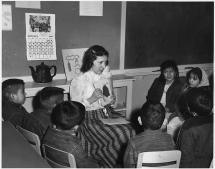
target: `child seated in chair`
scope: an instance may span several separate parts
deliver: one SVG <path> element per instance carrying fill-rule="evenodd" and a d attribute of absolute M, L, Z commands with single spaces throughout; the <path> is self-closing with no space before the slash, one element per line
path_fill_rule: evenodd
<path fill-rule="evenodd" d="M 173 140 L 171 136 L 165 132 L 162 132 L 161 127 L 165 117 L 165 108 L 160 103 L 158 104 L 153 104 L 149 102 L 146 102 L 142 107 L 140 112 L 139 115 L 138 120 L 141 126 L 144 131 L 137 135 L 128 142 L 127 148 L 124 155 L 124 167 L 127 168 L 135 168 L 137 163 L 138 155 L 139 153 L 153 151 L 164 151 L 171 150 L 175 149 L 175 146 Z"/>
<path fill-rule="evenodd" d="M 202 88 L 192 88 L 187 94 L 187 99 L 189 110 L 193 113 L 193 117 L 186 120 L 183 124 L 180 130 L 179 135 L 177 142 L 177 145 L 182 154 L 181 155 L 180 168 L 207 168 L 209 167 L 213 157 L 213 111 L 212 113 L 213 104 L 212 99 L 210 95 L 210 92 L 206 91 Z"/>
<path fill-rule="evenodd" d="M 53 110 L 51 115 L 51 119 L 53 124 L 53 127 L 48 128 L 43 140 L 42 144 L 46 144 L 59 149 L 65 151 L 74 155 L 76 162 L 78 168 L 98 168 L 99 166 L 96 161 L 87 156 L 87 155 L 86 151 L 85 153 L 82 147 L 81 142 L 76 136 L 76 131 L 81 123 L 84 119 L 85 113 L 85 108 L 81 103 L 73 101 L 72 102 L 66 101 L 64 101 L 56 106 Z"/>
<path fill-rule="evenodd" d="M 205 71 L 204 70 L 197 67 L 192 68 L 190 71 L 187 72 L 186 77 L 186 81 L 187 83 L 185 87 L 184 92 L 186 92 L 190 89 L 192 88 L 205 87 L 209 87 L 209 80 L 207 75 Z"/>
<path fill-rule="evenodd" d="M 7 79 L 9 80 L 5 80 L 2 84 L 2 116 L 4 120 L 4 121 L 8 121 L 10 122 L 16 127 L 17 125 L 38 135 L 40 139 L 42 138 L 43 134 L 40 124 L 38 123 L 36 119 L 29 114 L 23 106 L 24 103 L 26 98 L 25 93 L 25 84 L 23 80 L 19 79 Z"/>
<path fill-rule="evenodd" d="M 178 135 L 177 133 L 179 128 L 183 123 L 183 122 L 189 118 L 193 117 L 193 115 L 188 106 L 187 100 L 188 96 L 187 95 L 191 89 L 192 90 L 194 88 L 201 88 L 201 90 L 205 90 L 206 92 L 210 92 L 211 90 L 209 86 L 209 81 L 208 77 L 206 73 L 203 69 L 197 67 L 193 67 L 190 71 L 187 72 L 186 77 L 186 83 L 184 89 L 179 98 L 177 101 L 177 104 L 175 105 L 176 109 L 176 112 L 175 112 L 169 117 L 166 128 L 167 128 L 167 133 L 171 134 L 173 137 L 176 142 L 176 140 Z M 212 94 L 209 95 L 212 97 Z"/>
<path fill-rule="evenodd" d="M 31 113 L 38 121 L 41 124 L 43 131 L 44 134 L 48 127 L 52 125 L 51 120 L 51 113 L 54 107 L 58 104 L 64 101 L 64 89 L 56 87 L 46 87 L 37 93 L 33 100 L 33 107 L 34 111 Z"/>

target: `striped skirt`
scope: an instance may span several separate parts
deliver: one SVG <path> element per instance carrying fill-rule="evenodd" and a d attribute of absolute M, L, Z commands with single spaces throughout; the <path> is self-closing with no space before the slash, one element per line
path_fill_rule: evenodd
<path fill-rule="evenodd" d="M 78 135 L 82 142 L 83 147 L 84 149 L 88 154 L 88 155 L 92 157 L 98 161 L 105 167 L 111 168 L 116 167 L 122 167 L 124 151 L 130 138 L 134 136 L 135 132 L 132 128 L 130 124 L 107 125 L 103 123 L 100 119 L 101 118 L 107 118 L 107 113 L 109 116 L 112 110 L 106 106 L 106 110 L 102 109 L 95 110 L 86 112 L 86 114 L 85 121 L 80 126 Z"/>

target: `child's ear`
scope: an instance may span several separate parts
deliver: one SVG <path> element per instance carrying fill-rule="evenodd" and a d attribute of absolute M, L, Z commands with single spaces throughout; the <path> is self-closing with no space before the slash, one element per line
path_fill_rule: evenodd
<path fill-rule="evenodd" d="M 9 96 L 9 100 L 13 102 L 16 100 L 16 94 L 12 93 L 10 93 Z"/>
<path fill-rule="evenodd" d="M 143 124 L 140 116 L 138 116 L 138 119 L 137 119 L 140 125 L 142 126 Z"/>

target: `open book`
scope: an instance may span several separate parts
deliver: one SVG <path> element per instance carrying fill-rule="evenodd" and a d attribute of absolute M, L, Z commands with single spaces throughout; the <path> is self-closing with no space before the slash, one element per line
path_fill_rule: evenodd
<path fill-rule="evenodd" d="M 124 118 L 109 118 L 107 119 L 101 119 L 101 120 L 104 124 L 111 125 L 122 124 L 126 124 L 131 123 Z"/>

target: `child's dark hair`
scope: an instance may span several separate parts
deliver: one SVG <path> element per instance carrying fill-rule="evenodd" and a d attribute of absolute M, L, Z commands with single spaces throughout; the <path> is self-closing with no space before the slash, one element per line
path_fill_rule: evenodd
<path fill-rule="evenodd" d="M 192 88 L 192 89 L 188 91 L 187 95 L 188 105 L 191 112 L 194 112 L 198 114 L 196 115 L 202 116 L 206 116 L 210 114 L 212 110 L 213 104 L 211 96 L 209 91 L 208 90 L 204 90 L 204 88 Z"/>
<path fill-rule="evenodd" d="M 159 78 L 161 81 L 165 81 L 164 74 L 164 70 L 168 68 L 172 68 L 175 72 L 175 79 L 178 79 L 179 77 L 179 73 L 177 65 L 175 62 L 176 61 L 171 60 L 167 60 L 161 64 L 160 67 L 161 74 Z"/>
<path fill-rule="evenodd" d="M 202 79 L 202 72 L 200 68 L 196 67 L 194 68 L 193 68 L 189 71 L 187 72 L 186 77 L 186 81 L 188 85 L 189 83 L 189 79 L 191 74 L 192 74 L 196 75 L 199 79 L 200 82 Z"/>
<path fill-rule="evenodd" d="M 176 106 L 176 113 L 181 116 L 183 116 L 181 117 L 185 120 L 190 118 L 193 117 L 193 114 L 190 112 L 187 101 L 187 96 L 184 92 L 184 94 L 181 94 L 181 95 L 178 99 L 175 106 Z"/>
<path fill-rule="evenodd" d="M 8 99 L 9 99 L 10 95 L 10 94 L 14 93 L 13 94 L 17 93 L 17 92 L 22 86 L 23 88 L 25 84 L 23 80 L 19 79 L 8 79 L 2 82 L 2 97 Z"/>
<path fill-rule="evenodd" d="M 43 102 L 48 99 L 52 96 L 63 95 L 64 93 L 64 89 L 57 87 L 45 87 L 37 93 L 33 100 L 33 109 L 43 108 L 41 107 L 43 107 Z"/>
<path fill-rule="evenodd" d="M 147 129 L 155 130 L 160 129 L 160 128 L 162 125 L 165 118 L 165 108 L 160 103 L 154 104 L 155 103 L 146 102 L 142 107 L 141 109 L 140 116 L 144 128 Z"/>
<path fill-rule="evenodd" d="M 51 118 L 52 123 L 58 128 L 64 130 L 69 130 L 73 128 L 74 126 L 78 125 L 84 120 L 85 114 L 85 107 L 81 103 L 73 101 L 64 101 L 56 106 L 52 111 Z"/>
<path fill-rule="evenodd" d="M 109 54 L 107 50 L 103 47 L 98 45 L 93 45 L 95 46 L 92 46 L 85 52 L 83 57 L 82 66 L 80 70 L 84 73 L 91 69 L 91 68 L 93 65 L 93 61 L 97 59 L 97 56 L 105 56 L 109 57 Z M 107 62 L 106 65 L 108 64 Z"/>

